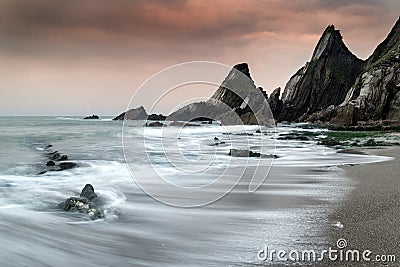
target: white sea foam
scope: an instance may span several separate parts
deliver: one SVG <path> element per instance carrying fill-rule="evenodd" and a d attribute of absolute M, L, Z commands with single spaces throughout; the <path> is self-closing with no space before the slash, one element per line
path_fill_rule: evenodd
<path fill-rule="evenodd" d="M 240 177 L 244 170 L 248 174 L 259 165 L 267 175 L 272 159 L 236 158 L 228 156 L 229 148 L 241 148 L 281 156 L 274 160 L 270 174 L 261 189 L 252 195 L 248 193 L 248 176 L 244 177 L 228 196 L 208 206 L 197 209 L 178 209 L 161 204 L 142 192 L 131 176 L 126 164 L 121 145 L 122 123 L 105 121 L 91 122 L 76 118 L 53 118 L 45 117 L 3 121 L 0 143 L 2 149 L 0 153 L 0 241 L 0 263 L 15 262 L 20 265 L 31 266 L 53 265 L 58 266 L 84 265 L 103 266 L 220 266 L 256 264 L 256 253 L 261 242 L 289 248 L 295 239 L 306 244 L 326 245 L 321 230 L 323 226 L 330 227 L 336 222 L 327 222 L 330 204 L 336 201 L 349 191 L 351 184 L 343 175 L 337 166 L 382 161 L 390 158 L 338 153 L 334 149 L 317 145 L 315 141 L 276 140 L 278 133 L 288 133 L 294 130 L 304 131 L 288 125 L 274 129 L 261 128 L 262 131 L 273 131 L 268 135 L 256 133 L 258 126 L 235 126 L 203 125 L 195 127 L 142 128 L 143 122 L 128 122 L 123 135 L 129 138 L 129 156 L 125 159 L 134 166 L 133 175 L 147 177 L 154 168 L 172 183 L 184 186 L 200 186 L 211 182 L 222 173 L 236 179 Z M 105 220 L 91 221 L 85 215 L 65 212 L 57 208 L 57 204 L 72 196 L 79 196 L 81 190 L 86 183 L 92 184 L 97 194 L 105 199 Z M 33 147 L 39 142 L 52 144 L 54 149 L 66 155 L 80 166 L 70 170 L 37 175 L 47 160 L 45 153 Z M 212 146 L 215 136 L 226 145 Z M 144 132 L 148 151 L 141 151 Z M 327 129 L 306 129 L 322 135 Z M 164 192 L 169 197 L 176 197 L 173 192 Z M 312 200 L 318 200 L 317 205 L 311 205 Z M 251 135 L 242 135 L 245 131 Z M 168 152 L 168 159 L 163 155 Z"/>

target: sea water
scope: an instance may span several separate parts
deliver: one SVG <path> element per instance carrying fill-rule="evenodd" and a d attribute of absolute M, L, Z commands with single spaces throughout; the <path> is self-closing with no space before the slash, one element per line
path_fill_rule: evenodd
<path fill-rule="evenodd" d="M 261 129 L 257 126 L 235 127 L 224 127 L 216 123 L 190 127 L 143 128 L 144 122 L 128 122 L 112 121 L 111 117 L 99 120 L 83 120 L 77 117 L 0 117 L 0 266 L 249 266 L 262 264 L 256 254 L 264 244 L 276 249 L 316 249 L 334 245 L 329 243 L 324 233 L 337 222 L 328 221 L 328 214 L 353 186 L 350 180 L 343 176 L 340 166 L 388 160 L 382 157 L 337 153 L 334 149 L 318 145 L 313 141 L 278 140 L 277 135 L 301 129 L 282 125 L 272 129 Z M 133 176 L 146 177 L 156 169 L 169 182 L 178 186 L 202 186 L 213 182 L 223 170 L 235 179 L 245 175 L 230 192 L 220 199 L 196 208 L 183 208 L 171 206 L 156 200 L 141 190 Z M 78 196 L 84 185 L 89 183 L 93 185 L 97 194 L 105 200 L 104 219 L 93 221 L 83 214 L 69 213 L 59 209 L 56 205 L 71 196 Z M 40 174 L 47 161 L 45 147 L 49 145 L 79 165 L 75 169 Z M 257 152 L 278 155 L 278 159 L 234 158 L 228 155 L 230 148 L 250 149 Z M 249 193 L 247 172 L 261 167 L 267 177 L 257 192 Z M 171 201 L 180 200 L 180 196 L 165 191 Z M 307 129 L 324 135 L 325 129 Z M 140 148 L 146 147 L 146 156 Z M 223 193 L 225 188 L 215 188 Z"/>

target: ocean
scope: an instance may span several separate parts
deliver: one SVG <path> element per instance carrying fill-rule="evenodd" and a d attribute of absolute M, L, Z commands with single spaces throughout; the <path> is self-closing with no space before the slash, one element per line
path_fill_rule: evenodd
<path fill-rule="evenodd" d="M 349 193 L 355 184 L 345 176 L 340 166 L 388 160 L 388 158 L 369 155 L 338 153 L 335 149 L 320 145 L 316 141 L 286 140 L 276 139 L 281 134 L 305 130 L 297 125 L 279 125 L 271 130 L 256 126 L 221 126 L 217 123 L 182 128 L 178 126 L 158 127 L 143 127 L 144 122 L 119 122 L 107 117 L 100 120 L 84 120 L 79 117 L 0 117 L 0 266 L 256 266 L 270 264 L 257 258 L 257 253 L 263 245 L 276 249 L 322 249 L 335 244 L 329 244 L 325 233 L 327 229 L 341 224 L 330 221 L 328 216 L 339 202 Z M 94 221 L 84 214 L 63 211 L 57 205 L 72 196 L 78 196 L 85 184 L 92 184 L 96 192 L 104 201 L 104 218 Z M 70 161 L 79 164 L 76 168 L 60 171 L 51 171 L 41 174 L 48 159 L 45 149 L 48 145 L 68 157 Z M 262 158 L 232 157 L 228 155 L 231 148 L 247 149 L 267 155 L 275 155 L 279 158 Z M 255 178 L 260 187 L 253 193 L 248 192 L 254 172 L 261 176 Z M 323 136 L 327 129 L 306 129 Z M 221 176 L 227 179 L 218 184 Z"/>

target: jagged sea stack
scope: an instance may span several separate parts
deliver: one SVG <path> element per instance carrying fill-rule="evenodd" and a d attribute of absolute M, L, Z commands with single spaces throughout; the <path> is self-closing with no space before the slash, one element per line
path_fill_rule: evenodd
<path fill-rule="evenodd" d="M 368 58 L 363 72 L 357 79 L 354 84 L 350 89 L 344 101 L 337 109 L 337 115 L 330 121 L 340 126 L 348 126 L 355 125 L 360 121 L 372 121 L 387 120 L 395 123 L 400 121 L 400 17 L 387 37 L 375 50 L 372 55 Z"/>
<path fill-rule="evenodd" d="M 234 67 L 227 76 L 221 85 L 213 95 L 212 98 L 222 102 L 226 104 L 232 108 L 236 108 L 242 105 L 244 100 L 239 95 L 235 93 L 232 89 L 239 92 L 246 97 L 250 98 L 249 94 L 251 91 L 257 89 L 250 75 L 250 71 L 247 63 L 242 63 L 234 66 Z M 247 79 L 239 77 L 237 77 L 237 71 L 243 73 Z"/>
<path fill-rule="evenodd" d="M 334 26 L 330 25 L 324 31 L 314 51 L 310 62 L 308 62 L 291 77 L 285 88 L 282 98 L 284 105 L 283 110 L 279 116 L 279 120 L 295 121 L 317 111 L 325 109 L 332 105 L 338 105 L 343 102 L 349 89 L 354 83 L 357 77 L 362 71 L 364 65 L 363 61 L 352 54 L 343 42 L 342 37 L 339 30 L 336 30 Z"/>
<path fill-rule="evenodd" d="M 261 87 L 257 87 L 251 77 L 248 65 L 247 63 L 242 63 L 234 66 L 216 91 L 210 99 L 204 102 L 193 103 L 186 106 L 171 114 L 168 118 L 170 120 L 191 120 L 195 118 L 202 117 L 220 121 L 223 125 L 247 124 L 257 124 L 270 125 L 272 118 L 270 111 L 265 109 L 267 105 L 267 94 Z"/>

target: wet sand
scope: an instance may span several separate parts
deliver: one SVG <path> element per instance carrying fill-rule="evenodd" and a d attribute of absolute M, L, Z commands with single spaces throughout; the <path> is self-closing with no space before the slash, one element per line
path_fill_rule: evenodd
<path fill-rule="evenodd" d="M 330 221 L 340 221 L 344 228 L 336 227 L 332 227 L 329 234 L 332 247 L 336 247 L 336 241 L 340 238 L 347 240 L 347 249 L 368 250 L 372 251 L 373 255 L 383 254 L 386 255 L 396 255 L 396 261 L 400 262 L 400 156 L 400 147 L 392 147 L 381 149 L 365 149 L 364 152 L 377 155 L 393 157 L 393 160 L 378 163 L 366 164 L 351 166 L 345 168 L 346 175 L 354 180 L 355 189 L 349 193 L 331 216 Z M 393 266 L 399 263 L 387 263 Z"/>

